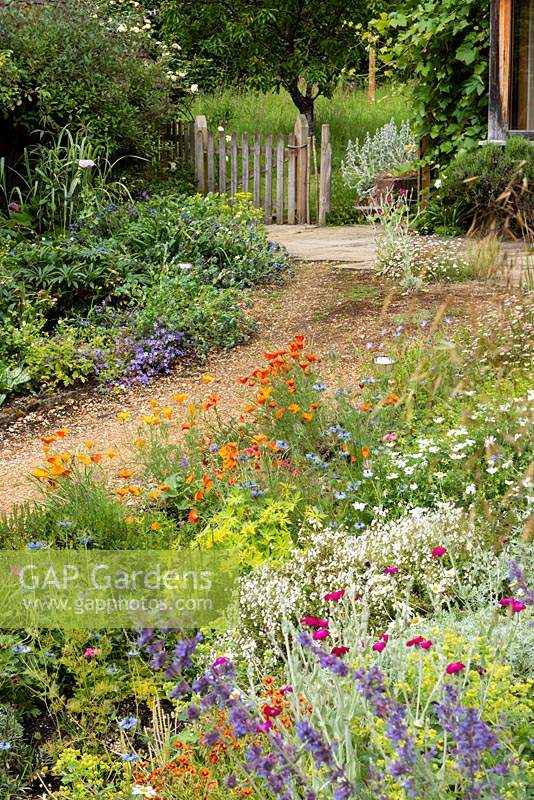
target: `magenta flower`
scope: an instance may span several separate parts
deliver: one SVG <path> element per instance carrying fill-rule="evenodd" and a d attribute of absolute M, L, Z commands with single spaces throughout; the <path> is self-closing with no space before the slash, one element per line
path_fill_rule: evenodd
<path fill-rule="evenodd" d="M 321 641 L 325 639 L 329 636 L 329 631 L 326 629 L 322 628 L 322 629 L 315 630 L 312 635 L 312 639 L 317 641 Z"/>
<path fill-rule="evenodd" d="M 458 673 L 465 669 L 465 665 L 461 662 L 452 662 L 447 665 L 446 670 L 446 674 L 453 674 Z"/>
<path fill-rule="evenodd" d="M 266 705 L 262 708 L 263 715 L 268 718 L 273 717 L 279 716 L 281 713 L 281 709 L 272 706 Z"/>
<path fill-rule="evenodd" d="M 262 723 L 258 724 L 256 728 L 257 732 L 267 732 L 273 727 L 272 722 L 269 718 Z"/>
<path fill-rule="evenodd" d="M 385 649 L 386 645 L 386 641 L 378 641 L 372 645 L 372 650 L 377 652 L 381 652 Z"/>
<path fill-rule="evenodd" d="M 215 667 L 228 663 L 228 659 L 226 657 L 222 656 L 223 657 L 219 657 L 213 662 L 212 666 Z"/>
<path fill-rule="evenodd" d="M 447 550 L 447 548 L 443 546 L 438 546 L 433 549 L 431 554 L 433 558 L 439 558 L 446 554 Z"/>
<path fill-rule="evenodd" d="M 385 568 L 384 569 L 383 571 L 385 575 L 395 574 L 399 572 L 399 567 L 397 566 L 390 566 Z"/>
<path fill-rule="evenodd" d="M 389 636 L 387 633 L 383 633 L 382 635 L 381 633 L 380 640 L 381 640 L 387 643 L 389 640 Z"/>
<path fill-rule="evenodd" d="M 300 624 L 316 628 L 325 628 L 329 626 L 329 621 L 315 617 L 311 616 L 305 616 L 300 620 Z"/>
<path fill-rule="evenodd" d="M 19 203 L 13 201 L 8 204 L 8 210 L 9 210 L 15 213 L 19 211 L 21 207 Z"/>
<path fill-rule="evenodd" d="M 423 640 L 419 645 L 422 649 L 427 650 L 431 648 L 433 644 L 431 640 Z"/>
<path fill-rule="evenodd" d="M 416 636 L 407 642 L 406 645 L 407 647 L 411 647 L 419 645 L 426 640 L 424 638 L 423 636 Z"/>
<path fill-rule="evenodd" d="M 383 437 L 383 441 L 391 442 L 397 440 L 397 434 L 394 432 L 387 432 Z"/>
<path fill-rule="evenodd" d="M 345 646 L 334 646 L 331 650 L 331 655 L 335 655 L 336 656 L 341 657 L 349 652 L 350 652 L 350 648 L 349 648 Z"/>
<path fill-rule="evenodd" d="M 345 593 L 344 589 L 333 591 L 324 595 L 324 600 L 328 601 L 337 602 L 344 597 Z"/>
<path fill-rule="evenodd" d="M 526 604 L 512 597 L 506 597 L 499 600 L 499 604 L 504 607 L 510 607 L 513 613 L 518 613 L 526 608 Z"/>
<path fill-rule="evenodd" d="M 86 658 L 91 658 L 96 656 L 100 653 L 99 649 L 92 647 L 88 647 L 85 651 L 83 655 Z"/>
<path fill-rule="evenodd" d="M 287 693 L 291 693 L 294 691 L 292 686 L 288 686 L 290 685 L 283 687 L 280 689 L 280 693 L 284 695 Z"/>

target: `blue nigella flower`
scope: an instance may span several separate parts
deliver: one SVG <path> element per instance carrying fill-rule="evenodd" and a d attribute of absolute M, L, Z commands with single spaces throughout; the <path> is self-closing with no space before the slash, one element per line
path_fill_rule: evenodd
<path fill-rule="evenodd" d="M 66 520 L 62 520 L 58 522 L 58 525 L 62 527 L 69 527 L 73 525 L 74 523 L 71 521 Z"/>
<path fill-rule="evenodd" d="M 356 522 L 353 527 L 355 528 L 353 529 L 359 530 L 363 529 L 366 527 L 365 523 L 361 522 Z"/>
<path fill-rule="evenodd" d="M 275 443 L 276 447 L 281 450 L 287 450 L 289 449 L 289 445 L 285 442 L 282 440 L 276 440 Z"/>
<path fill-rule="evenodd" d="M 264 495 L 264 492 L 259 489 L 251 489 L 250 492 L 250 496 L 254 498 L 256 498 L 260 497 Z"/>
<path fill-rule="evenodd" d="M 18 644 L 19 645 L 14 645 L 11 649 L 13 653 L 18 654 L 25 654 L 31 652 L 32 648 L 32 647 L 28 645 Z"/>
<path fill-rule="evenodd" d="M 342 500 L 346 499 L 347 496 L 345 492 L 341 491 L 337 491 L 334 496 L 336 500 Z"/>
<path fill-rule="evenodd" d="M 0 741 L 0 751 L 7 751 L 11 749 L 12 747 L 11 743 L 6 741 Z"/>
<path fill-rule="evenodd" d="M 136 727 L 138 720 L 135 716 L 129 716 L 122 719 L 118 722 L 118 726 L 123 730 L 130 730 Z"/>
<path fill-rule="evenodd" d="M 27 548 L 31 550 L 37 550 L 42 549 L 46 546 L 43 542 L 37 541 L 32 541 L 27 544 Z"/>
<path fill-rule="evenodd" d="M 315 383 L 312 387 L 313 390 L 319 392 L 323 392 L 327 389 L 327 385 L 323 383 Z"/>
<path fill-rule="evenodd" d="M 139 757 L 134 753 L 124 753 L 119 755 L 122 761 L 129 762 L 133 762 L 137 761 Z"/>
<path fill-rule="evenodd" d="M 139 655 L 139 651 L 134 649 L 127 651 L 127 653 L 126 655 L 130 658 L 135 657 Z"/>

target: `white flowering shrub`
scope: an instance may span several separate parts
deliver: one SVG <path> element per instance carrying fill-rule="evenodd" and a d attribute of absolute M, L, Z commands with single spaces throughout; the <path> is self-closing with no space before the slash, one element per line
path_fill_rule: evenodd
<path fill-rule="evenodd" d="M 468 564 L 484 554 L 484 538 L 478 524 L 465 512 L 450 504 L 441 504 L 435 511 L 414 508 L 399 519 L 385 522 L 375 519 L 366 531 L 358 535 L 340 527 L 332 527 L 319 522 L 309 523 L 300 532 L 299 548 L 294 549 L 286 562 L 277 567 L 266 564 L 241 579 L 239 603 L 240 612 L 239 631 L 225 641 L 224 647 L 244 651 L 249 659 L 264 649 L 272 646 L 280 633 L 283 619 L 309 613 L 323 614 L 329 605 L 323 600 L 324 594 L 341 589 L 349 591 L 368 610 L 371 626 L 376 629 L 385 629 L 393 617 L 406 617 L 406 611 L 413 606 L 420 610 L 438 608 L 447 603 L 457 590 L 459 579 L 468 573 L 476 583 L 476 572 L 469 571 Z M 435 548 L 446 548 L 446 553 L 437 556 Z"/>
<path fill-rule="evenodd" d="M 371 192 L 378 176 L 394 172 L 415 159 L 417 151 L 417 142 L 410 130 L 410 124 L 405 120 L 398 126 L 393 118 L 391 121 L 376 131 L 373 136 L 368 133 L 363 144 L 357 139 L 348 143 L 346 153 L 341 165 L 343 179 L 346 186 L 355 190 L 358 197 L 362 197 Z"/>
<path fill-rule="evenodd" d="M 380 230 L 377 236 L 376 260 L 375 266 L 378 273 L 399 281 L 401 285 L 407 288 L 417 287 L 423 284 L 441 281 L 460 281 L 471 277 L 470 266 L 465 254 L 463 241 L 454 239 L 447 240 L 432 236 L 422 236 L 411 233 L 400 233 L 393 242 L 386 239 Z"/>

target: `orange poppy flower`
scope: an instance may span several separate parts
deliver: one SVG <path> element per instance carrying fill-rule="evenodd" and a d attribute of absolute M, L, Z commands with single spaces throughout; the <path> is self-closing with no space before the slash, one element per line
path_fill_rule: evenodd
<path fill-rule="evenodd" d="M 372 409 L 372 404 L 368 402 L 366 402 L 358 405 L 358 408 L 362 411 L 366 412 Z"/>
<path fill-rule="evenodd" d="M 278 408 L 275 412 L 275 414 L 274 415 L 277 420 L 281 420 L 284 417 L 285 413 L 285 409 L 283 408 Z"/>
<path fill-rule="evenodd" d="M 319 408 L 319 404 L 315 402 L 312 402 L 310 405 L 310 406 L 312 410 L 317 410 Z"/>
<path fill-rule="evenodd" d="M 91 461 L 91 457 L 87 455 L 83 454 L 79 454 L 77 457 L 79 462 L 83 464 L 88 465 L 92 463 Z"/>
<path fill-rule="evenodd" d="M 134 496 L 139 496 L 140 494 L 140 487 L 136 485 L 130 485 L 127 489 L 128 493 Z"/>
<path fill-rule="evenodd" d="M 309 412 L 304 412 L 302 416 L 303 421 L 306 422 L 311 422 L 313 418 L 313 413 Z"/>
<path fill-rule="evenodd" d="M 158 488 L 163 492 L 168 491 L 169 491 L 171 487 L 169 485 L 165 484 L 160 484 Z"/>
<path fill-rule="evenodd" d="M 86 440 L 85 443 L 87 449 L 92 449 L 94 446 L 94 441 L 92 440 Z"/>
<path fill-rule="evenodd" d="M 188 522 L 192 524 L 194 524 L 198 521 L 199 517 L 199 516 L 198 512 L 194 509 L 189 510 L 188 518 Z"/>
<path fill-rule="evenodd" d="M 192 474 L 188 476 L 187 476 L 185 480 L 185 482 L 188 486 L 189 485 L 194 481 L 194 475 Z"/>
<path fill-rule="evenodd" d="M 214 377 L 210 374 L 209 373 L 202 376 L 201 379 L 203 383 L 208 384 L 212 383 L 215 380 Z"/>
<path fill-rule="evenodd" d="M 256 409 L 254 405 L 249 405 L 244 408 L 246 413 L 253 413 Z"/>
<path fill-rule="evenodd" d="M 49 474 L 48 471 L 42 468 L 36 468 L 31 471 L 31 475 L 36 478 L 41 479 L 48 477 Z"/>
<path fill-rule="evenodd" d="M 161 492 L 159 491 L 154 490 L 148 493 L 150 494 L 148 495 L 150 499 L 155 500 L 159 499 L 161 496 Z"/>
<path fill-rule="evenodd" d="M 173 410 L 169 407 L 163 407 L 160 412 L 163 417 L 167 419 L 171 419 L 173 412 Z"/>
<path fill-rule="evenodd" d="M 55 440 L 55 436 L 51 435 L 47 435 L 45 436 L 41 436 L 41 441 L 46 444 L 50 444 L 54 442 Z"/>
<path fill-rule="evenodd" d="M 208 492 L 212 489 L 213 485 L 213 482 L 208 476 L 204 475 L 202 480 L 205 488 L 205 491 Z"/>
<path fill-rule="evenodd" d="M 95 463 L 99 463 L 103 460 L 104 456 L 103 455 L 99 453 L 96 453 L 91 455 L 91 461 Z"/>
<path fill-rule="evenodd" d="M 133 515 L 128 515 L 125 519 L 125 523 L 127 524 L 131 524 L 135 523 L 136 519 Z"/>
<path fill-rule="evenodd" d="M 134 443 L 136 447 L 141 448 L 146 444 L 146 440 L 142 438 L 136 438 L 134 442 Z"/>
<path fill-rule="evenodd" d="M 118 476 L 122 478 L 128 478 L 132 477 L 133 473 L 133 471 L 128 469 L 122 469 L 118 472 Z"/>
<path fill-rule="evenodd" d="M 63 428 L 55 431 L 54 430 L 54 435 L 61 438 L 65 437 L 69 432 L 67 428 Z"/>
<path fill-rule="evenodd" d="M 177 393 L 173 395 L 174 400 L 178 403 L 183 403 L 188 397 L 188 395 L 184 393 Z"/>
<path fill-rule="evenodd" d="M 384 405 L 396 404 L 397 403 L 399 399 L 397 395 L 393 394 L 390 394 L 383 402 Z"/>
<path fill-rule="evenodd" d="M 181 424 L 181 430 L 185 431 L 191 429 L 191 424 L 187 422 L 185 422 Z"/>
<path fill-rule="evenodd" d="M 238 379 L 238 383 L 239 383 L 242 385 L 247 385 L 249 380 L 249 377 L 247 376 Z"/>
<path fill-rule="evenodd" d="M 106 451 L 106 456 L 111 459 L 117 456 L 118 454 L 118 452 L 114 450 L 110 449 Z"/>
<path fill-rule="evenodd" d="M 121 497 L 126 496 L 128 493 L 128 489 L 124 487 L 122 487 L 116 490 L 116 494 Z"/>
<path fill-rule="evenodd" d="M 195 493 L 194 498 L 195 502 L 200 502 L 204 497 L 204 492 L 200 489 Z"/>
<path fill-rule="evenodd" d="M 369 456 L 370 451 L 369 450 L 367 447 L 362 447 L 361 450 L 362 455 L 364 459 L 367 459 Z"/>
<path fill-rule="evenodd" d="M 159 530 L 161 528 L 161 524 L 159 522 L 155 521 L 150 524 L 150 530 L 155 531 Z"/>
<path fill-rule="evenodd" d="M 296 414 L 300 410 L 300 406 L 298 404 L 294 403 L 293 403 L 288 406 L 288 409 L 291 413 Z"/>

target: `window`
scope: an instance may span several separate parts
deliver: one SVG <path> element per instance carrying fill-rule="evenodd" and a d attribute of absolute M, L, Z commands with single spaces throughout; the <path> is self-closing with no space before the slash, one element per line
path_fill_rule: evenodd
<path fill-rule="evenodd" d="M 511 96 L 511 110 L 510 129 L 517 131 L 534 131 L 534 0 L 513 0 L 512 31 Z"/>

